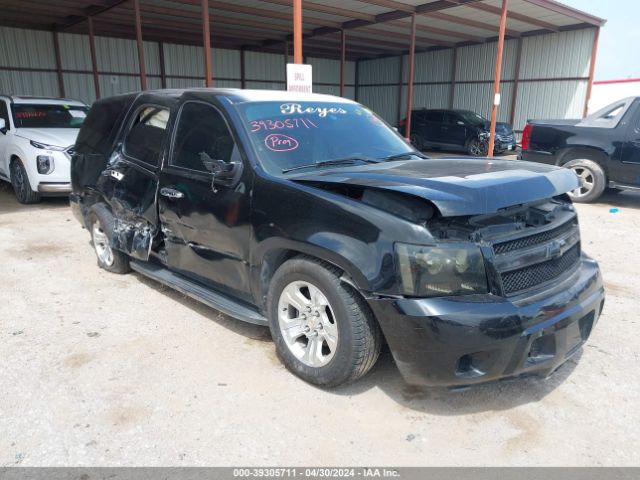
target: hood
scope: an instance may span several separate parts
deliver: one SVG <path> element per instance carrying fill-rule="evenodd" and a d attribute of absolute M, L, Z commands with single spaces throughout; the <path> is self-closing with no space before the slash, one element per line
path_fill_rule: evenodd
<path fill-rule="evenodd" d="M 503 208 L 545 199 L 568 192 L 578 187 L 578 178 L 571 170 L 523 161 L 505 161 L 486 159 L 428 159 L 384 163 L 335 169 L 322 172 L 312 172 L 291 177 L 293 181 L 318 185 L 323 183 L 352 185 L 405 193 L 428 200 L 434 204 L 443 216 L 476 215 L 494 213 Z"/>
<path fill-rule="evenodd" d="M 65 148 L 75 144 L 79 129 L 71 128 L 20 128 L 16 130 L 16 135 L 26 139 L 45 144 Z"/>
<path fill-rule="evenodd" d="M 513 130 L 511 125 L 507 123 L 503 122 L 497 122 L 496 125 L 496 133 L 502 135 L 506 135 L 513 134 Z M 489 132 L 491 123 L 487 121 L 483 126 L 486 131 Z"/>

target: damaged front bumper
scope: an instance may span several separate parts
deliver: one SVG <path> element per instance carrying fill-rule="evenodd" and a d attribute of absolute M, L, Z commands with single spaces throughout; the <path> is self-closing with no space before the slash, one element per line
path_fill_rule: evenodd
<path fill-rule="evenodd" d="M 480 295 L 438 298 L 412 299 L 368 299 L 369 303 L 380 324 L 400 372 L 408 383 L 426 386 L 458 387 L 529 374 L 548 376 L 580 348 L 587 339 L 604 306 L 604 292 L 601 275 L 597 263 L 584 255 L 577 270 L 568 278 L 544 292 L 522 298 L 505 298 L 492 295 Z"/>

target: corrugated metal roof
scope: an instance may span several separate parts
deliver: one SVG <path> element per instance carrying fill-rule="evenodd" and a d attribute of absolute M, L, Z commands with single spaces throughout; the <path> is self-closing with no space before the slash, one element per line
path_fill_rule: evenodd
<path fill-rule="evenodd" d="M 345 28 L 353 45 L 349 53 L 350 58 L 369 58 L 384 54 L 393 54 L 408 50 L 409 17 L 415 10 L 417 17 L 417 44 L 419 49 L 454 45 L 463 42 L 481 43 L 497 35 L 500 0 L 472 0 L 465 4 L 430 0 L 304 0 L 303 5 L 303 25 L 307 39 L 307 53 L 316 57 L 338 57 L 335 41 L 326 36 Z M 268 52 L 282 51 L 284 42 L 291 39 L 291 0 L 211 0 L 210 6 L 212 41 L 216 47 L 237 49 L 241 47 Z M 7 0 L 0 24 L 50 30 L 53 26 L 64 33 L 86 33 L 86 14 L 93 15 L 96 35 L 135 39 L 134 20 L 132 2 L 126 0 L 101 6 L 93 0 L 66 1 L 57 5 L 49 0 L 32 0 L 24 2 Z M 201 43 L 200 6 L 196 0 L 140 0 L 144 40 L 197 45 Z M 512 36 L 541 31 L 558 31 L 603 23 L 601 19 L 572 9 L 552 0 L 510 0 L 509 5 L 508 34 Z M 133 73 L 135 52 L 122 42 L 101 41 L 107 50 L 101 61 Z M 28 42 L 43 48 L 48 42 Z M 157 71 L 158 65 L 150 64 L 148 68 Z M 1 52 L 1 57 L 13 53 Z M 66 62 L 73 63 L 73 59 L 67 57 Z"/>

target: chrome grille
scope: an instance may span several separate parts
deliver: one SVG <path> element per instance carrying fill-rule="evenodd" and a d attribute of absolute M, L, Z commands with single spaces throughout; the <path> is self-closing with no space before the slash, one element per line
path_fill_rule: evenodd
<path fill-rule="evenodd" d="M 514 135 L 512 134 L 508 134 L 504 135 L 496 134 L 496 140 L 499 142 L 505 143 L 509 143 L 513 141 L 514 139 Z"/>
<path fill-rule="evenodd" d="M 526 248 L 548 242 L 559 236 L 560 236 L 577 227 L 576 226 L 575 221 L 571 220 L 553 229 L 540 233 L 519 238 L 512 240 L 494 244 L 493 248 L 496 255 L 499 255 Z"/>
<path fill-rule="evenodd" d="M 569 270 L 579 261 L 580 255 L 580 244 L 578 243 L 565 252 L 562 256 L 547 261 L 511 271 L 500 273 L 504 294 L 509 295 L 540 285 L 544 284 L 560 276 L 564 273 Z"/>
<path fill-rule="evenodd" d="M 70 161 L 75 152 L 75 145 L 70 145 L 65 151 L 64 149 L 64 153 Z"/>

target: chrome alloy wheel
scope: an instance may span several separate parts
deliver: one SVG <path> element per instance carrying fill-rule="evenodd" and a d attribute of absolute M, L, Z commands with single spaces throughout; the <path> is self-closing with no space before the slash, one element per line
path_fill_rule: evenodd
<path fill-rule="evenodd" d="M 107 236 L 102 227 L 99 220 L 96 219 L 92 226 L 92 237 L 94 248 L 99 259 L 105 266 L 112 266 L 114 262 L 114 255 Z"/>
<path fill-rule="evenodd" d="M 587 195 L 593 190 L 595 182 L 594 176 L 590 169 L 580 166 L 575 166 L 571 168 L 576 174 L 579 177 L 581 185 L 576 189 L 568 193 L 572 198 L 579 198 L 583 197 Z"/>
<path fill-rule="evenodd" d="M 473 156 L 485 156 L 488 154 L 487 147 L 486 143 L 479 139 L 473 139 L 469 145 L 469 153 Z"/>
<path fill-rule="evenodd" d="M 295 281 L 286 286 L 281 293 L 278 304 L 278 322 L 281 334 L 288 348 L 294 356 L 307 366 L 316 368 L 325 366 L 330 362 L 336 351 L 338 343 L 338 330 L 335 317 L 329 301 L 319 288 L 308 282 L 302 281 Z"/>

